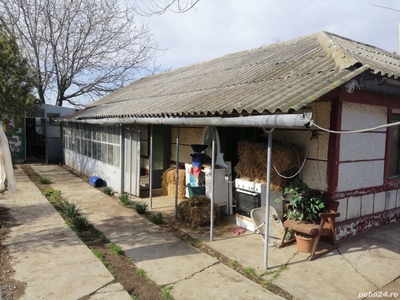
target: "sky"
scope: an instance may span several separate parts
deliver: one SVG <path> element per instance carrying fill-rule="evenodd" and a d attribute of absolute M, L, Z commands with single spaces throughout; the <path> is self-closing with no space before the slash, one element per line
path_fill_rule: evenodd
<path fill-rule="evenodd" d="M 278 42 L 292 39 L 324 30 L 347 38 L 383 49 L 387 51 L 399 53 L 400 0 L 394 0 L 226 0 L 200 0 L 195 8 L 185 13 L 174 13 L 169 11 L 161 15 L 154 15 L 147 19 L 155 41 L 163 48 L 167 49 L 165 53 L 157 59 L 157 63 L 163 69 L 173 69 L 205 61 L 231 53 L 252 49 Z M 393 8 L 397 11 L 376 7 L 371 4 Z"/>

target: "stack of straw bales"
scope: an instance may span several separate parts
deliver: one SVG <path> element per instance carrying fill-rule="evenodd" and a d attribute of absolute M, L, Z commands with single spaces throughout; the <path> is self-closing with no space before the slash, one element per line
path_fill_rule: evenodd
<path fill-rule="evenodd" d="M 266 182 L 267 159 L 267 143 L 259 143 L 243 140 L 238 143 L 238 150 L 239 162 L 235 167 L 238 177 L 252 181 L 264 183 Z M 286 179 L 278 175 L 274 168 L 281 174 L 285 176 L 290 176 L 296 173 L 299 169 L 305 157 L 304 150 L 300 147 L 293 144 L 277 142 L 272 142 L 272 152 L 271 185 L 271 189 L 278 191 L 282 189 L 286 183 Z"/>
<path fill-rule="evenodd" d="M 163 195 L 167 195 L 171 197 L 175 197 L 176 177 L 176 169 L 175 167 L 171 167 L 165 171 L 162 177 L 162 191 Z M 185 193 L 186 189 L 185 184 L 185 170 L 179 169 L 178 172 L 178 199 L 184 199 L 185 197 Z"/>
<path fill-rule="evenodd" d="M 196 195 L 179 203 L 178 208 L 178 215 L 179 219 L 185 222 L 190 224 L 192 227 L 197 228 L 195 227 L 210 225 L 211 203 L 210 199 L 203 195 Z M 220 216 L 221 216 L 217 205 L 214 203 L 214 223 L 218 222 Z"/>

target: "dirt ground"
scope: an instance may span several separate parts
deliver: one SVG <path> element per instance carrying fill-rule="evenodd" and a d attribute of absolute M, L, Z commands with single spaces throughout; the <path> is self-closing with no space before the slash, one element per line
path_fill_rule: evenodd
<path fill-rule="evenodd" d="M 163 294 L 163 290 L 149 279 L 140 275 L 135 264 L 124 255 L 117 255 L 111 252 L 107 241 L 100 238 L 96 229 L 91 226 L 89 229 L 79 232 L 79 236 L 84 243 L 92 250 L 96 250 L 103 255 L 105 264 L 116 279 L 130 295 L 134 295 L 138 299 L 173 299 L 169 294 Z M 1 222 L 0 239 L 0 284 L 2 291 L 2 299 L 17 299 L 24 294 L 25 284 L 14 280 L 12 274 L 14 272 L 10 263 L 9 250 L 3 245 L 3 241 L 13 226 L 17 226 L 16 222 L 11 217 L 6 209 L 0 205 L 0 218 Z M 232 266 L 229 258 L 214 250 L 203 243 L 195 239 L 180 229 L 189 226 L 187 224 L 177 221 L 171 216 L 166 216 L 164 223 L 160 225 L 164 230 L 169 232 L 200 250 L 216 258 L 223 263 L 228 266 L 257 283 L 262 284 L 255 277 L 248 274 L 244 271 L 244 267 L 237 265 Z M 22 165 L 22 168 L 32 181 L 42 192 L 49 189 L 49 185 L 43 185 L 39 183 L 40 177 L 29 165 Z M 227 233 L 229 224 L 223 220 L 214 227 L 216 235 L 222 235 Z M 292 298 L 278 287 L 271 284 L 265 288 L 288 299 Z M 205 227 L 197 228 L 197 232 L 199 232 L 207 234 L 209 228 Z M 59 203 L 52 201 L 50 202 L 58 211 L 62 210 Z M 83 175 L 72 171 L 72 173 L 81 178 L 87 182 L 87 178 Z"/>

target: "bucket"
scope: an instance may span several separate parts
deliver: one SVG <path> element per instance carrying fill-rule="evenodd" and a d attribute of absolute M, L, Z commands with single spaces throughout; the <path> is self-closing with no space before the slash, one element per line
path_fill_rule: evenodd
<path fill-rule="evenodd" d="M 93 177 L 90 177 L 89 181 L 90 185 L 94 186 L 95 187 L 102 187 L 104 185 L 104 181 L 99 177 L 95 176 L 91 176 Z"/>
<path fill-rule="evenodd" d="M 190 183 L 186 185 L 187 189 L 188 187 L 189 197 L 192 197 L 196 195 L 205 195 L 205 186 L 191 186 Z"/>

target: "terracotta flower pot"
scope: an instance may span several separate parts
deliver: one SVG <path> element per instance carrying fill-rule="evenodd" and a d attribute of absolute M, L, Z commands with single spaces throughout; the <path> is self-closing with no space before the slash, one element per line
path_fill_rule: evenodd
<path fill-rule="evenodd" d="M 315 237 L 305 237 L 305 236 L 301 234 L 295 233 L 296 241 L 296 243 L 298 251 L 305 253 L 311 253 L 312 247 Z"/>

